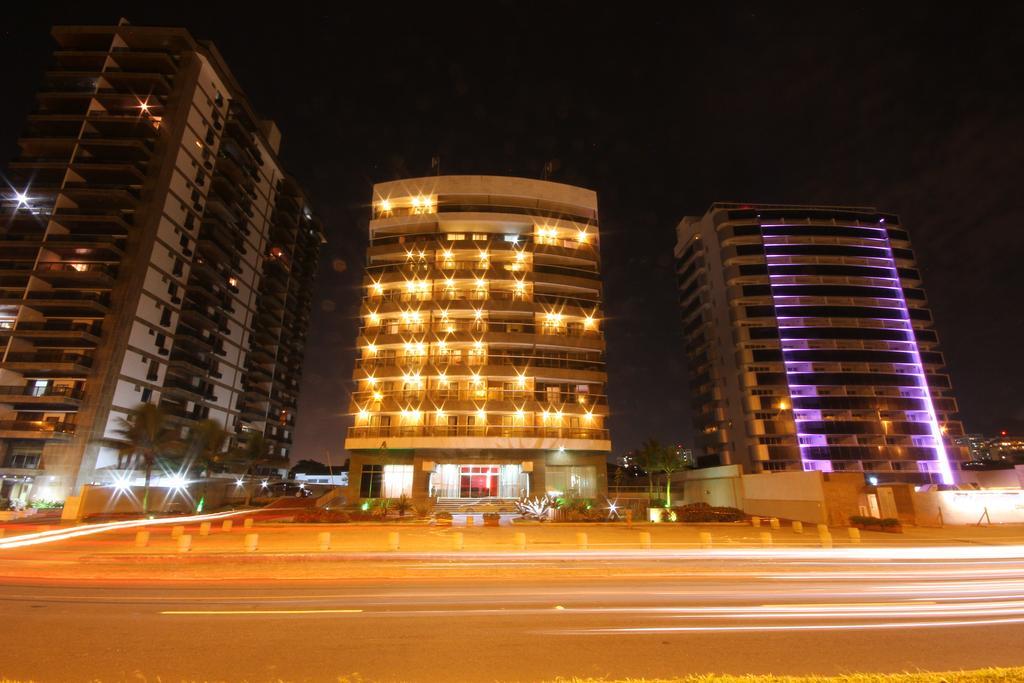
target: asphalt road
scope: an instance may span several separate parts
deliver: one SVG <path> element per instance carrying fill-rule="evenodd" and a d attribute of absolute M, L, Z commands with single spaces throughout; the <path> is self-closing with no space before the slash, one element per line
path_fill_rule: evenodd
<path fill-rule="evenodd" d="M 422 579 L 373 580 L 289 583 L 272 580 L 183 586 L 134 583 L 124 586 L 11 584 L 0 586 L 0 677 L 41 681 L 332 680 L 356 674 L 364 680 L 463 681 L 532 681 L 565 676 L 650 677 L 709 672 L 806 674 L 863 671 L 939 670 L 1024 665 L 1024 563 L 1014 560 L 892 562 L 807 559 L 702 563 L 659 562 L 655 572 L 647 561 L 642 572 L 628 562 L 602 562 L 605 578 L 573 578 L 572 567 L 587 560 L 553 563 L 531 578 L 465 579 L 452 572 L 467 562 L 415 562 Z M 507 577 L 516 567 L 494 560 L 495 576 Z"/>

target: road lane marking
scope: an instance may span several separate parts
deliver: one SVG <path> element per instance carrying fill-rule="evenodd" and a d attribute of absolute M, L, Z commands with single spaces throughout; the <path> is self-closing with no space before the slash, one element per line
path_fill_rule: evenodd
<path fill-rule="evenodd" d="M 362 609 L 312 609 L 308 610 L 169 610 L 160 612 L 161 615 L 177 616 L 190 615 L 199 615 L 203 616 L 214 615 L 283 615 L 306 614 L 338 614 L 363 613 Z"/>

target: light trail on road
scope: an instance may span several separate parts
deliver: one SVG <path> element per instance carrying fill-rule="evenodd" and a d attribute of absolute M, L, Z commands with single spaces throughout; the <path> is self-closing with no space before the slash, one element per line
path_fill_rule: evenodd
<path fill-rule="evenodd" d="M 253 514 L 252 510 L 243 510 L 176 517 L 153 519 L 130 520 L 86 525 L 26 534 L 7 538 L 0 538 L 0 550 L 40 545 L 62 541 L 114 531 L 150 526 L 156 526 L 173 524 L 177 525 L 224 519 L 241 515 Z"/>

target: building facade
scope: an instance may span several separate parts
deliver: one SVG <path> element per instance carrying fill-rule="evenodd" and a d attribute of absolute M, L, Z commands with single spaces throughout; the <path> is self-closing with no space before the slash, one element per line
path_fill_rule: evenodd
<path fill-rule="evenodd" d="M 441 176 L 382 183 L 375 186 L 359 338 L 351 410 L 355 420 L 344 445 L 350 452 L 350 498 L 510 498 L 549 492 L 590 498 L 607 490 L 605 461 L 611 446 L 605 422 L 607 415 L 597 201 L 592 191 L 556 183 L 516 178 L 479 176 Z"/>
<path fill-rule="evenodd" d="M 20 142 L 20 154 L 8 167 L 0 221 L 0 499 L 62 499 L 86 482 L 106 483 L 118 464 L 114 450 L 100 445 L 132 408 L 143 402 L 159 403 L 183 429 L 200 419 L 215 419 L 232 433 L 264 432 L 278 455 L 288 455 L 295 422 L 296 399 L 322 229 L 302 191 L 276 160 L 281 136 L 272 122 L 259 119 L 212 44 L 196 42 L 184 29 L 123 26 L 54 28 L 53 36 L 58 45 Z"/>
<path fill-rule="evenodd" d="M 790 470 L 855 471 L 880 481 L 952 483 L 959 463 L 968 456 L 952 440 L 963 433 L 952 392 L 908 234 L 897 217 L 871 208 L 714 204 L 703 217 L 685 217 L 677 226 L 676 258 L 696 431 L 703 454 L 701 464 L 742 464 L 748 472 Z"/>

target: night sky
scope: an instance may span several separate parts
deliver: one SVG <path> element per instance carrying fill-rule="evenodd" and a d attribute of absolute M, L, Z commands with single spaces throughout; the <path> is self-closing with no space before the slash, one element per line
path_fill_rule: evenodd
<path fill-rule="evenodd" d="M 440 155 L 442 172 L 540 176 L 546 161 L 555 162 L 554 180 L 595 189 L 600 201 L 612 436 L 616 455 L 648 438 L 687 443 L 691 438 L 688 394 L 673 271 L 674 226 L 683 215 L 702 213 L 713 200 L 870 205 L 899 214 L 910 230 L 967 431 L 1024 433 L 1024 311 L 1024 229 L 1024 6 L 972 3 L 948 12 L 941 3 L 830 4 L 746 3 L 701 11 L 655 3 L 501 3 L 396 5 L 389 3 L 338 4 L 325 11 L 280 4 L 267 11 L 249 2 L 230 11 L 214 3 L 69 4 L 8 10 L 0 29 L 0 63 L 6 88 L 0 112 L 0 164 L 10 159 L 52 47 L 51 24 L 110 24 L 125 15 L 133 24 L 182 26 L 217 45 L 258 111 L 282 128 L 284 164 L 308 189 L 328 231 L 307 354 L 294 458 L 341 458 L 372 183 L 430 173 L 431 156 Z"/>

